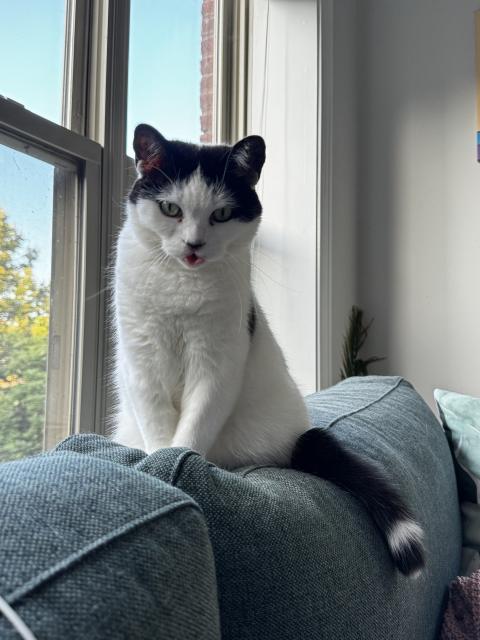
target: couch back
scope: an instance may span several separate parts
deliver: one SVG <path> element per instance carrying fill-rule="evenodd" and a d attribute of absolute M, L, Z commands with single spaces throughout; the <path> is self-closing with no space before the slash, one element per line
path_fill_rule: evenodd
<path fill-rule="evenodd" d="M 349 379 L 307 399 L 313 427 L 331 429 L 345 445 L 383 465 L 424 528 L 427 559 L 425 572 L 416 579 L 407 578 L 395 570 L 382 537 L 365 510 L 356 499 L 336 486 L 319 478 L 290 470 L 267 467 L 251 467 L 231 473 L 216 468 L 194 453 L 171 449 L 157 452 L 145 463 L 162 470 L 162 477 L 192 497 L 201 507 L 208 525 L 215 559 L 223 639 L 227 640 L 313 638 L 320 640 L 431 640 L 437 636 L 448 584 L 458 572 L 461 543 L 459 511 L 452 458 L 441 426 L 425 403 L 407 381 L 397 377 L 369 377 Z"/>
<path fill-rule="evenodd" d="M 425 572 L 415 580 L 404 577 L 394 568 L 381 535 L 360 503 L 340 488 L 321 479 L 294 470 L 255 466 L 230 472 L 219 469 L 194 452 L 183 449 L 162 449 L 148 456 L 95 435 L 72 436 L 47 455 L 0 467 L 0 487 L 9 472 L 14 493 L 2 492 L 5 518 L 2 523 L 10 560 L 11 575 L 23 615 L 35 624 L 43 610 L 49 640 L 59 639 L 48 620 L 62 621 L 70 610 L 71 639 L 84 637 L 73 632 L 81 622 L 74 602 L 89 598 L 88 581 L 94 578 L 97 592 L 105 588 L 115 604 L 115 616 L 108 617 L 109 605 L 97 608 L 103 628 L 130 626 L 131 632 L 125 636 L 119 631 L 115 638 L 218 638 L 218 613 L 223 640 L 290 640 L 294 638 L 321 640 L 433 640 L 437 635 L 448 583 L 458 573 L 461 539 L 455 477 L 449 449 L 440 424 L 413 388 L 400 377 L 352 378 L 307 399 L 313 428 L 329 428 L 349 447 L 383 465 L 424 528 L 427 557 Z M 41 546 L 24 526 L 7 523 L 13 507 L 17 520 L 31 512 L 43 537 Z M 20 543 L 29 558 L 19 579 L 11 560 Z M 142 601 L 146 608 L 145 619 L 148 629 L 157 628 L 156 635 L 141 635 Z M 49 563 L 39 556 L 48 548 L 57 571 L 48 573 Z M 74 594 L 67 604 L 50 594 Z M 141 587 L 151 598 L 134 597 Z M 135 621 L 128 622 L 133 603 Z M 144 515 L 155 514 L 147 523 Z M 156 601 L 162 605 L 152 613 Z"/>

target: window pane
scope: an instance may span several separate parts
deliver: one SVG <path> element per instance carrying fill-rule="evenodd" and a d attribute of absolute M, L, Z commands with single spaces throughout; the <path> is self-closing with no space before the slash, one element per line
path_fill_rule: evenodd
<path fill-rule="evenodd" d="M 133 128 L 142 121 L 157 127 L 168 138 L 175 138 L 196 142 L 209 142 L 213 140 L 213 52 L 215 0 L 184 0 L 180 2 L 173 0 L 131 0 L 131 9 L 128 110 L 127 153 L 132 154 Z"/>
<path fill-rule="evenodd" d="M 58 379 L 58 370 L 62 363 L 65 352 L 70 351 L 70 331 L 60 331 L 59 312 L 65 320 L 73 298 L 65 283 L 65 270 L 52 280 L 58 256 L 63 253 L 69 236 L 62 219 L 66 192 L 65 184 L 75 179 L 75 173 L 14 150 L 0 144 L 0 462 L 39 452 L 43 449 L 47 427 L 54 429 L 56 441 L 68 434 L 68 410 L 63 409 L 63 416 L 59 419 L 57 393 L 47 392 L 47 381 Z M 69 395 L 68 376 L 61 372 L 62 385 L 61 396 Z M 50 425 L 45 415 L 51 416 Z"/>
<path fill-rule="evenodd" d="M 9 0 L 0 0 L 0 69 L 0 94 L 21 103 L 29 110 L 57 123 L 61 123 L 62 105 L 66 0 L 49 0 L 43 3 L 36 0 L 24 0 L 20 3 Z"/>

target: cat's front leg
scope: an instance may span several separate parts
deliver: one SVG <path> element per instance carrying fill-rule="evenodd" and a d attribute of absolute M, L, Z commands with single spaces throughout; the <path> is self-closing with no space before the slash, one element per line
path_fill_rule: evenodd
<path fill-rule="evenodd" d="M 205 456 L 214 443 L 221 429 L 232 412 L 241 390 L 248 348 L 248 341 L 243 341 L 234 348 L 226 348 L 222 351 L 218 350 L 215 354 L 210 353 L 204 357 L 198 354 L 192 358 L 186 371 L 185 388 L 182 400 L 182 408 L 172 445 L 190 448 Z"/>
<path fill-rule="evenodd" d="M 131 371 L 129 376 L 122 376 L 121 391 L 121 403 L 116 440 L 130 446 L 139 446 L 133 444 L 140 434 L 143 444 L 143 448 L 148 454 L 160 448 L 169 446 L 177 426 L 179 415 L 172 403 L 168 392 L 157 382 L 147 376 L 133 375 Z"/>

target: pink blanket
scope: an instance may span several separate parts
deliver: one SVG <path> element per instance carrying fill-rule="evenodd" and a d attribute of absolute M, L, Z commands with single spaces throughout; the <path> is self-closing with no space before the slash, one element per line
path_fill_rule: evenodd
<path fill-rule="evenodd" d="M 480 640 L 480 569 L 468 577 L 460 577 L 453 581 L 450 586 L 448 606 L 445 612 L 441 634 L 441 640 Z"/>

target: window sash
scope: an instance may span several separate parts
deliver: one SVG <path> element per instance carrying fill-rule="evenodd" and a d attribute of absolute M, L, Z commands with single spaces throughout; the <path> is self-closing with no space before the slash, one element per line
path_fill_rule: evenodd
<path fill-rule="evenodd" d="M 71 291 L 55 291 L 55 281 L 52 279 L 52 307 L 47 376 L 47 405 L 45 444 L 49 447 L 55 444 L 63 419 L 69 420 L 71 432 L 95 429 L 97 425 L 90 420 L 84 420 L 85 411 L 79 411 L 79 407 L 91 403 L 95 406 L 98 400 L 88 390 L 86 382 L 96 379 L 96 364 L 90 354 L 78 348 L 83 343 L 97 343 L 99 307 L 94 295 L 99 291 L 100 253 L 98 238 L 101 204 L 99 186 L 101 182 L 102 150 L 98 144 L 28 111 L 16 102 L 0 97 L 0 139 L 2 143 L 60 167 L 69 168 L 71 176 L 54 185 L 54 206 L 57 211 L 54 216 L 54 237 L 60 233 L 64 241 L 63 251 L 59 252 L 52 247 L 53 273 L 61 273 Z M 64 347 L 60 354 L 56 353 L 59 333 Z M 59 210 L 62 195 L 67 196 L 65 211 Z M 75 274 L 75 266 L 82 263 L 85 267 Z M 74 260 L 67 254 L 72 249 L 76 254 Z M 54 303 L 61 297 L 63 305 Z"/>
<path fill-rule="evenodd" d="M 64 172 L 55 168 L 54 173 L 52 236 L 52 267 L 51 274 L 48 353 L 44 439 L 44 449 L 49 450 L 70 431 L 74 396 L 73 374 L 75 363 L 75 305 L 77 298 L 77 288 L 76 265 L 78 261 L 77 250 L 79 237 L 78 192 L 78 180 L 76 172 Z"/>

